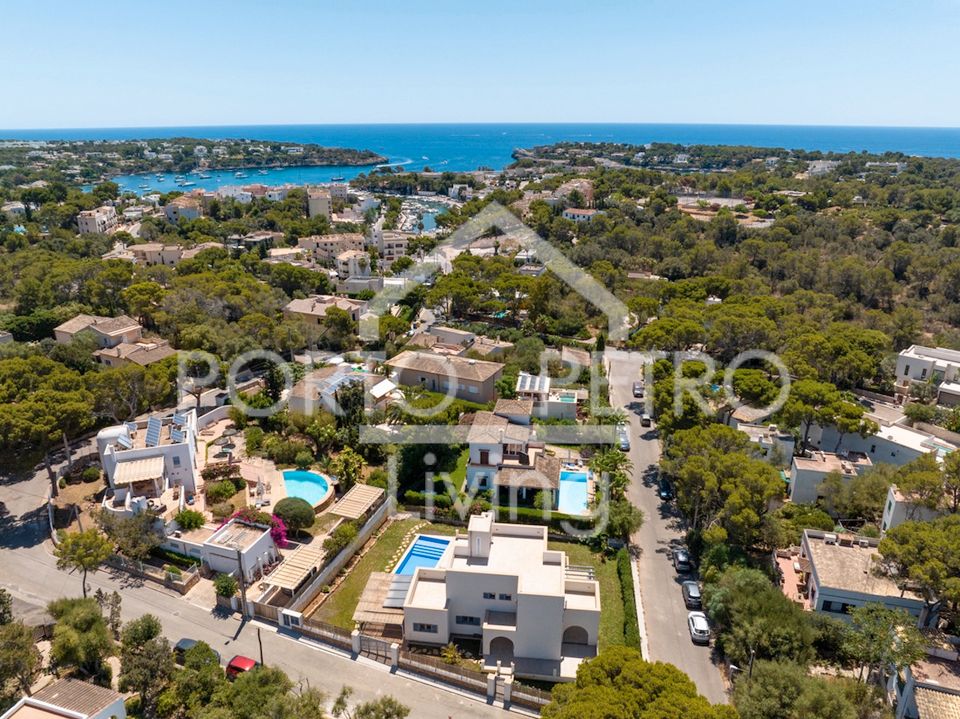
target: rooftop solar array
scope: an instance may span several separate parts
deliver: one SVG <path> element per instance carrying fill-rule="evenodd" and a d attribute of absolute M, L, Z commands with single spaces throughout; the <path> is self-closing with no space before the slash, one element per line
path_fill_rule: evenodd
<path fill-rule="evenodd" d="M 146 431 L 145 446 L 150 447 L 155 447 L 159 445 L 161 436 L 162 424 L 161 419 L 156 417 L 149 418 Z"/>
<path fill-rule="evenodd" d="M 117 444 L 118 444 L 125 449 L 132 449 L 133 445 L 132 441 L 125 435 L 117 435 Z"/>

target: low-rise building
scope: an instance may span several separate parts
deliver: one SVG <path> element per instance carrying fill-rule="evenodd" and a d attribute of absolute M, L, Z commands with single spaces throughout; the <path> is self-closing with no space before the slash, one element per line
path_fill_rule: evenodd
<path fill-rule="evenodd" d="M 180 245 L 165 244 L 157 242 L 147 242 L 149 243 L 133 244 L 126 248 L 132 255 L 136 263 L 146 266 L 175 266 L 182 258 L 183 250 Z"/>
<path fill-rule="evenodd" d="M 444 356 L 428 352 L 404 351 L 384 363 L 394 372 L 396 384 L 406 386 L 421 386 L 430 391 L 448 394 L 457 398 L 479 403 L 492 402 L 496 396 L 496 383 L 502 376 L 504 365 L 496 362 L 468 359 L 456 356 Z"/>
<path fill-rule="evenodd" d="M 583 208 L 565 208 L 562 213 L 563 218 L 579 223 L 583 222 L 587 222 L 593 219 L 598 214 L 598 210 Z"/>
<path fill-rule="evenodd" d="M 907 521 L 929 521 L 942 515 L 945 510 L 938 508 L 932 508 L 918 502 L 913 498 L 899 489 L 896 484 L 892 484 L 888 487 L 888 491 L 881 523 L 881 532 L 884 533 Z"/>
<path fill-rule="evenodd" d="M 791 466 L 795 447 L 795 439 L 792 433 L 782 430 L 775 424 L 757 424 L 745 423 L 733 420 L 735 428 L 747 435 L 755 450 L 761 457 L 775 466 L 784 468 Z"/>
<path fill-rule="evenodd" d="M 339 279 L 344 280 L 352 277 L 361 278 L 369 277 L 371 274 L 371 263 L 369 254 L 363 250 L 351 249 L 340 253 L 336 258 L 336 266 Z"/>
<path fill-rule="evenodd" d="M 0 331 L 0 344 L 12 343 L 15 340 L 11 332 L 5 331 Z"/>
<path fill-rule="evenodd" d="M 367 301 L 331 295 L 314 295 L 303 299 L 294 299 L 285 306 L 283 312 L 289 317 L 299 317 L 310 324 L 321 325 L 325 320 L 328 310 L 335 307 L 348 313 L 355 323 L 359 322 L 361 316 L 366 313 L 368 306 Z"/>
<path fill-rule="evenodd" d="M 197 439 L 198 429 L 196 412 L 192 409 L 166 417 L 154 416 L 145 421 L 130 422 L 105 428 L 98 432 L 96 440 L 99 457 L 109 488 L 103 499 L 103 509 L 123 516 L 131 516 L 150 509 L 162 517 L 171 517 L 181 508 L 190 503 L 197 490 Z"/>
<path fill-rule="evenodd" d="M 917 345 L 912 345 L 900 352 L 897 358 L 896 375 L 897 389 L 900 394 L 909 396 L 911 385 L 915 383 L 930 383 L 938 389 L 938 403 L 950 406 L 960 405 L 960 351 L 940 347 L 934 348 Z"/>
<path fill-rule="evenodd" d="M 896 668 L 891 674 L 887 687 L 890 696 L 894 697 L 896 707 L 895 719 L 953 719 L 960 716 L 960 660 L 955 647 L 950 647 L 945 651 L 941 650 L 924 658 L 908 667 Z"/>
<path fill-rule="evenodd" d="M 80 332 L 89 331 L 95 336 L 99 349 L 112 348 L 124 343 L 133 343 L 139 341 L 142 337 L 142 328 L 138 322 L 128 316 L 108 317 L 84 314 L 80 314 L 54 328 L 54 335 L 56 342 L 63 344 L 71 342 Z"/>
<path fill-rule="evenodd" d="M 550 376 L 545 374 L 535 375 L 524 372 L 520 372 L 517 379 L 516 388 L 516 398 L 521 399 L 526 399 L 533 402 L 533 414 L 538 417 L 553 419 L 576 419 L 579 406 L 589 398 L 589 392 L 584 389 L 553 388 Z"/>
<path fill-rule="evenodd" d="M 271 527 L 253 523 L 234 518 L 218 529 L 202 543 L 201 555 L 203 563 L 212 571 L 237 576 L 242 570 L 244 580 L 249 583 L 262 576 L 265 568 L 279 561 L 280 555 L 271 534 Z"/>
<path fill-rule="evenodd" d="M 190 220 L 199 218 L 202 214 L 202 209 L 200 201 L 196 198 L 188 195 L 181 195 L 168 202 L 164 207 L 164 212 L 167 218 L 171 222 L 176 223 L 183 219 Z"/>
<path fill-rule="evenodd" d="M 887 574 L 881 564 L 878 550 L 879 539 L 805 529 L 799 551 L 795 556 L 778 557 L 778 568 L 784 580 L 785 594 L 788 586 L 798 594 L 788 597 L 802 604 L 805 609 L 829 614 L 845 619 L 850 609 L 872 603 L 878 603 L 890 609 L 902 610 L 916 618 L 919 627 L 936 626 L 937 618 L 936 604 L 927 602 L 919 592 L 910 588 L 904 579 Z"/>
<path fill-rule="evenodd" d="M 814 503 L 822 496 L 819 487 L 829 473 L 837 473 L 845 483 L 873 466 L 870 458 L 864 454 L 851 452 L 843 454 L 837 454 L 818 451 L 814 451 L 805 456 L 795 456 L 792 460 L 790 472 L 790 484 L 789 495 L 792 502 L 810 504 Z"/>
<path fill-rule="evenodd" d="M 0 716 L 0 719 L 126 719 L 125 696 L 109 688 L 72 678 L 62 678 L 21 699 Z"/>
<path fill-rule="evenodd" d="M 17 221 L 23 218 L 26 213 L 26 207 L 24 203 L 19 201 L 11 201 L 3 204 L 0 208 L 0 212 L 10 221 Z"/>
<path fill-rule="evenodd" d="M 116 367 L 128 364 L 134 364 L 144 367 L 172 356 L 176 354 L 176 350 L 164 339 L 155 338 L 155 339 L 141 339 L 134 342 L 124 342 L 109 348 L 97 350 L 94 354 L 98 361 L 110 367 Z"/>
<path fill-rule="evenodd" d="M 570 565 L 566 552 L 548 549 L 546 526 L 497 523 L 490 512 L 470 518 L 466 535 L 455 536 L 447 545 L 434 568 L 418 567 L 412 576 L 403 603 L 403 632 L 405 641 L 442 647 L 455 637 L 476 637 L 481 641 L 485 669 L 512 664 L 516 676 L 554 680 L 572 680 L 580 663 L 596 654 L 601 606 L 599 587 L 591 569 Z"/>
<path fill-rule="evenodd" d="M 115 230 L 118 224 L 118 219 L 116 211 L 113 206 L 106 205 L 90 210 L 86 210 L 79 213 L 77 218 L 78 234 L 107 234 Z"/>
<path fill-rule="evenodd" d="M 362 251 L 365 246 L 364 236 L 359 233 L 337 233 L 326 235 L 313 235 L 299 238 L 297 242 L 300 249 L 309 254 L 316 260 L 332 260 L 347 251 Z"/>

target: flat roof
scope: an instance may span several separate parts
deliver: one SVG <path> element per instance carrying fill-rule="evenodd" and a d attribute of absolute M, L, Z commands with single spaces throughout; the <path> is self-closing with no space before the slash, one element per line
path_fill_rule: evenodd
<path fill-rule="evenodd" d="M 124 698 L 121 694 L 113 690 L 80 680 L 65 678 L 55 682 L 34 693 L 32 699 L 70 711 L 77 712 L 88 716 L 95 715 L 118 700 Z"/>
<path fill-rule="evenodd" d="M 265 533 L 270 532 L 268 528 L 247 524 L 234 519 L 222 527 L 204 543 L 235 549 L 245 550 L 251 546 Z"/>
<path fill-rule="evenodd" d="M 923 603 L 923 597 L 911 590 L 901 590 L 894 578 L 877 572 L 880 557 L 874 541 L 870 541 L 868 546 L 862 547 L 857 540 L 847 541 L 850 537 L 838 537 L 836 543 L 828 543 L 823 536 L 831 533 L 813 533 L 805 529 L 804 542 L 809 552 L 809 560 L 820 585 L 867 595 L 886 597 L 898 597 Z"/>
<path fill-rule="evenodd" d="M 852 452 L 842 455 L 825 452 L 813 452 L 811 457 L 794 457 L 793 461 L 797 469 L 810 471 L 831 472 L 838 472 L 844 475 L 856 475 L 858 468 L 872 467 L 872 462 L 866 454 Z"/>
<path fill-rule="evenodd" d="M 945 361 L 951 363 L 960 364 L 960 351 L 951 349 L 938 347 L 934 348 L 920 345 L 912 345 L 899 354 L 905 357 L 913 357 Z"/>

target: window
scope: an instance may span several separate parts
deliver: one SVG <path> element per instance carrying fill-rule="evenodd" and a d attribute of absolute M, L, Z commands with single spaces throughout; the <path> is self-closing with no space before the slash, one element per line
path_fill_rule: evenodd
<path fill-rule="evenodd" d="M 461 615 L 457 615 L 455 620 L 457 624 L 463 625 L 476 626 L 481 626 L 481 621 L 479 617 Z"/>
<path fill-rule="evenodd" d="M 494 599 L 496 598 L 496 594 L 492 592 L 484 592 L 483 594 L 483 598 L 486 599 Z"/>
<path fill-rule="evenodd" d="M 499 596 L 499 600 L 504 601 L 512 601 L 512 594 L 500 593 Z"/>
<path fill-rule="evenodd" d="M 435 624 L 413 623 L 413 628 L 415 632 L 430 633 L 434 634 L 438 633 L 438 626 Z"/>
<path fill-rule="evenodd" d="M 926 378 L 927 373 L 927 369 L 925 367 L 921 372 L 921 376 L 920 378 L 921 380 Z"/>
<path fill-rule="evenodd" d="M 876 452 L 876 444 L 872 444 L 871 446 L 870 453 L 872 454 Z"/>
<path fill-rule="evenodd" d="M 910 368 L 910 364 L 906 365 L 904 371 L 904 375 L 905 377 L 909 376 Z"/>
<path fill-rule="evenodd" d="M 180 467 L 181 463 L 181 458 L 178 456 L 173 456 L 172 458 L 173 466 L 176 467 Z"/>

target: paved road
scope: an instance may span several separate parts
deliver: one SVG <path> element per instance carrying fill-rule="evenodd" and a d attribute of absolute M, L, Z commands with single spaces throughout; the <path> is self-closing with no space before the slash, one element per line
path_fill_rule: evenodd
<path fill-rule="evenodd" d="M 122 610 L 125 621 L 149 612 L 161 618 L 165 634 L 173 643 L 183 636 L 205 640 L 226 659 L 237 653 L 259 658 L 257 635 L 260 628 L 265 662 L 280 667 L 296 682 L 301 680 L 332 695 L 345 684 L 352 686 L 359 701 L 370 700 L 384 694 L 390 694 L 412 709 L 411 715 L 428 719 L 470 719 L 508 716 L 503 709 L 403 675 L 391 674 L 388 667 L 363 658 L 353 661 L 345 655 L 305 640 L 299 640 L 253 622 L 242 623 L 233 617 L 224 617 L 190 603 L 178 595 L 152 583 L 137 583 L 124 574 L 113 575 L 100 571 L 88 579 L 91 589 L 118 590 L 123 597 Z M 15 596 L 17 608 L 44 607 L 49 600 L 63 596 L 78 596 L 81 591 L 80 577 L 57 570 L 45 530 L 46 512 L 42 505 L 47 484 L 45 476 L 19 480 L 0 479 L 0 584 Z"/>
<path fill-rule="evenodd" d="M 727 697 L 720 672 L 713 661 L 711 648 L 695 645 L 690 640 L 686 621 L 687 611 L 682 600 L 680 586 L 683 579 L 674 571 L 670 557 L 671 549 L 682 545 L 684 533 L 679 516 L 672 506 L 661 503 L 656 492 L 657 468 L 660 455 L 660 448 L 655 429 L 641 427 L 639 415 L 630 408 L 637 402 L 632 395 L 632 382 L 640 377 L 641 364 L 639 359 L 626 353 L 611 353 L 607 354 L 611 361 L 610 385 L 612 405 L 626 410 L 630 418 L 631 444 L 630 456 L 634 469 L 633 480 L 628 490 L 628 498 L 643 511 L 645 518 L 643 526 L 631 539 L 633 544 L 640 549 L 639 568 L 640 586 L 650 658 L 669 662 L 679 667 L 693 679 L 701 693 L 712 702 L 727 702 Z"/>

